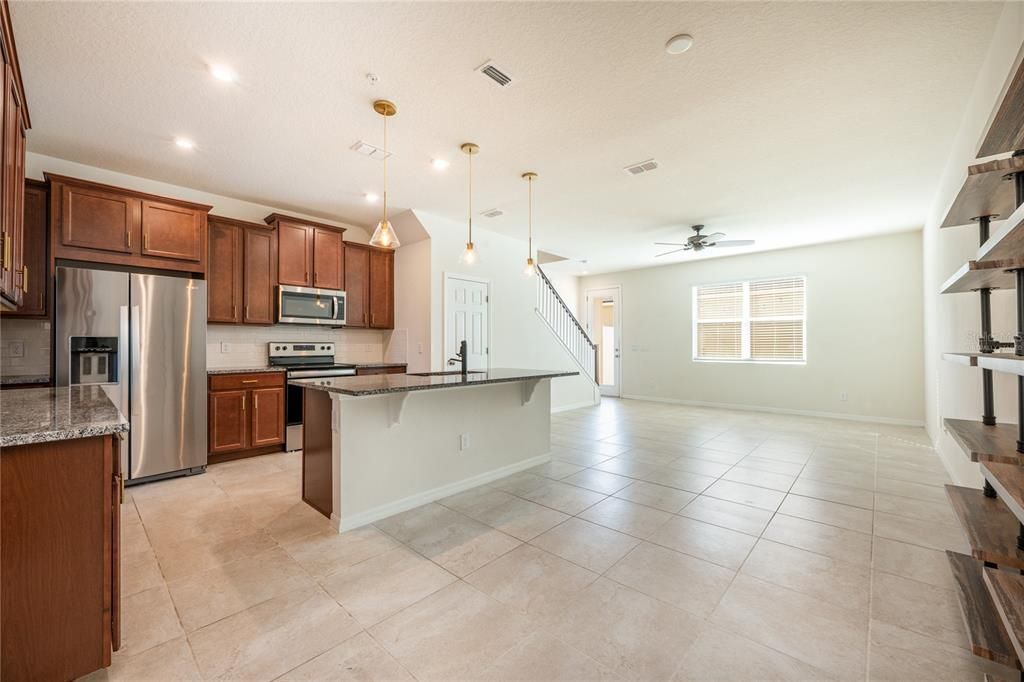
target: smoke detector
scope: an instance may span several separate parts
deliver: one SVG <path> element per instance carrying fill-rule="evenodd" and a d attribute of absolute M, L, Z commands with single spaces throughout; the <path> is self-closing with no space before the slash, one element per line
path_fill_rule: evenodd
<path fill-rule="evenodd" d="M 493 208 L 484 211 L 479 214 L 485 217 L 491 218 L 495 218 L 500 216 L 504 214 L 502 210 L 497 208 Z"/>
<path fill-rule="evenodd" d="M 385 153 L 383 149 L 369 143 L 360 140 L 356 142 L 349 148 L 361 154 L 377 160 L 382 160 L 391 156 L 391 152 Z"/>
<path fill-rule="evenodd" d="M 475 70 L 480 73 L 501 87 L 508 87 L 513 84 L 514 78 L 506 71 L 497 65 L 492 61 L 488 61 Z"/>
<path fill-rule="evenodd" d="M 635 176 L 658 169 L 659 165 L 653 158 L 626 166 L 624 170 L 627 174 Z"/>

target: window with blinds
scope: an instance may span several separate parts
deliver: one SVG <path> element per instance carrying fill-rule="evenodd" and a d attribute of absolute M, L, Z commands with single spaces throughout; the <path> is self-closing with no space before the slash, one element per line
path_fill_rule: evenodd
<path fill-rule="evenodd" d="M 693 323 L 694 359 L 703 360 L 795 363 L 805 362 L 806 346 L 805 294 L 806 278 L 801 276 L 707 285 L 694 287 Z"/>

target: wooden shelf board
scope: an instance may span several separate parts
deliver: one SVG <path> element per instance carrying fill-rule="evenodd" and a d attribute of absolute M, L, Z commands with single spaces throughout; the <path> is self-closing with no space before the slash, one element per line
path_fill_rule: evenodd
<path fill-rule="evenodd" d="M 1024 258 L 983 261 L 969 261 L 956 271 L 942 286 L 940 293 L 944 294 L 969 292 L 984 288 L 995 289 L 1015 289 L 1015 275 L 1013 270 L 1024 268 Z"/>
<path fill-rule="evenodd" d="M 944 353 L 942 358 L 946 361 L 972 367 L 977 366 L 980 353 Z"/>
<path fill-rule="evenodd" d="M 1017 426 L 1012 424 L 999 424 L 992 426 L 987 426 L 978 421 L 947 418 L 943 420 L 944 428 L 970 459 L 975 462 L 989 461 L 1020 466 L 1024 466 L 1024 454 L 1016 451 L 1017 435 Z"/>
<path fill-rule="evenodd" d="M 1004 219 L 1011 215 L 1016 208 L 1014 183 L 1004 177 L 1008 174 L 1024 170 L 1024 157 L 1007 157 L 974 164 L 968 167 L 967 176 L 941 227 L 951 227 L 971 224 L 974 219 L 983 215 L 993 215 Z"/>
<path fill-rule="evenodd" d="M 958 600 L 960 605 L 971 651 L 978 656 L 1012 668 L 1019 668 L 1020 664 L 1012 641 L 997 611 L 991 595 L 986 585 L 983 563 L 966 555 L 947 550 L 946 555 L 956 584 Z"/>
<path fill-rule="evenodd" d="M 985 497 L 981 490 L 946 484 L 947 495 L 965 533 L 972 550 L 972 556 L 980 561 L 989 562 L 1005 568 L 1024 569 L 1024 551 L 1017 548 L 1017 539 L 1019 523 L 1016 517 L 997 499 Z"/>
<path fill-rule="evenodd" d="M 977 251 L 977 260 L 984 261 L 1024 257 L 1024 203 L 1006 219 L 992 225 L 989 238 Z"/>
<path fill-rule="evenodd" d="M 979 147 L 978 158 L 1009 152 L 1024 148 L 1024 47 L 1018 53 L 1013 70 L 1004 87 L 998 107 L 992 117 Z"/>
<path fill-rule="evenodd" d="M 988 592 L 1012 646 L 1018 662 L 1024 661 L 1024 576 L 1014 574 L 996 569 L 986 567 L 983 571 L 984 581 L 988 588 Z"/>
<path fill-rule="evenodd" d="M 1024 523 L 1024 467 L 1007 464 L 1002 464 L 990 462 L 981 462 L 982 473 L 996 491 L 1000 499 L 1022 525 Z"/>
<path fill-rule="evenodd" d="M 1010 353 L 993 353 L 991 354 L 982 354 L 977 361 L 977 365 L 985 369 L 1005 373 L 1020 375 L 1024 375 L 1024 356 L 1020 356 Z"/>

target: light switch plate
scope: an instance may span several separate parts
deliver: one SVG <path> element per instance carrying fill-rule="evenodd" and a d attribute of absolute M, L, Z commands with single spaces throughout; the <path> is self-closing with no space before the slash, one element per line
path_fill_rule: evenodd
<path fill-rule="evenodd" d="M 24 357 L 24 342 L 20 340 L 13 340 L 8 342 L 8 355 L 12 358 L 19 358 Z"/>
<path fill-rule="evenodd" d="M 232 349 L 231 347 L 231 343 L 227 342 L 221 342 L 220 349 L 221 353 L 230 353 Z"/>

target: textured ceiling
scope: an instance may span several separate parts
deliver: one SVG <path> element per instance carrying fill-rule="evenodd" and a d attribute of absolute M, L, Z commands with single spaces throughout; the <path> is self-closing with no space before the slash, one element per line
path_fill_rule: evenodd
<path fill-rule="evenodd" d="M 316 3 L 171 3 L 15 2 L 12 12 L 33 123 L 29 150 L 92 165 L 363 225 L 374 222 L 380 209 L 363 201 L 363 193 L 381 191 L 381 164 L 348 149 L 358 139 L 381 144 L 381 124 L 369 105 L 378 96 L 394 100 L 400 110 L 390 126 L 390 199 L 395 209 L 417 208 L 458 220 L 466 216 L 466 169 L 459 143 L 476 141 L 474 211 L 499 207 L 503 218 L 474 218 L 477 226 L 525 237 L 526 187 L 519 173 L 535 169 L 535 244 L 548 251 L 589 262 L 589 271 L 655 264 L 656 240 L 680 241 L 696 221 L 736 239 L 757 239 L 753 251 L 909 229 L 921 226 L 1000 10 L 996 3 Z M 518 79 L 502 90 L 473 70 L 491 58 Z M 694 34 L 697 46 L 682 56 L 667 56 L 662 45 L 678 31 Z M 216 83 L 205 71 L 210 62 L 227 62 L 241 75 L 237 84 Z M 655 172 L 630 178 L 621 167 L 653 157 L 662 165 Z M 196 150 L 184 153 L 171 143 L 176 134 L 195 139 Z M 431 157 L 448 158 L 453 165 L 443 173 L 429 167 Z"/>

